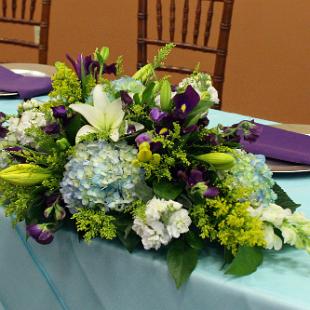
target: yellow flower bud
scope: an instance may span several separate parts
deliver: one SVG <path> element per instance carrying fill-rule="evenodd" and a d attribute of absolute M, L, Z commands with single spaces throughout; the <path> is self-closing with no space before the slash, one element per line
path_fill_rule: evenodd
<path fill-rule="evenodd" d="M 156 153 L 154 154 L 153 155 L 152 159 L 155 164 L 159 164 L 161 159 L 161 155 Z"/>
<path fill-rule="evenodd" d="M 150 150 L 150 144 L 148 142 L 144 142 L 139 145 L 139 150 L 146 149 L 146 150 Z"/>
<path fill-rule="evenodd" d="M 220 170 L 227 170 L 233 167 L 235 163 L 235 158 L 231 155 L 226 153 L 214 152 L 215 153 L 210 153 L 196 156 L 196 159 L 206 162 L 213 166 L 214 166 L 215 169 Z"/>
<path fill-rule="evenodd" d="M 139 161 L 142 162 L 147 162 L 151 160 L 152 158 L 152 152 L 149 150 L 145 148 L 144 148 L 140 150 L 137 155 Z"/>
<path fill-rule="evenodd" d="M 0 172 L 0 178 L 10 183 L 15 185 L 26 186 L 30 186 L 42 183 L 46 178 L 50 177 L 51 173 L 48 169 L 38 166 L 34 164 L 16 164 L 18 165 L 13 165 L 1 171 Z"/>

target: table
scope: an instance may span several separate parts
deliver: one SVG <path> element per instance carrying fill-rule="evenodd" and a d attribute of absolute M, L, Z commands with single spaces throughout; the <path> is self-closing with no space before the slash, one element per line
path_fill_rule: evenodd
<path fill-rule="evenodd" d="M 96 240 L 90 245 L 78 240 L 78 236 L 71 231 L 58 231 L 52 244 L 43 247 L 32 240 L 25 241 L 24 223 L 19 224 L 15 230 L 11 227 L 10 220 L 3 217 L 3 209 L 0 208 L 0 309 L 21 310 L 19 309 L 46 310 L 68 309 L 77 310 L 132 310 L 158 310 L 190 310 L 249 310 L 303 310 L 310 309 L 310 257 L 307 253 L 286 247 L 282 252 L 269 251 L 265 256 L 264 264 L 254 274 L 240 278 L 224 275 L 221 270 L 222 262 L 217 253 L 204 253 L 200 259 L 197 267 L 187 284 L 177 290 L 168 273 L 165 260 L 162 253 L 138 250 L 130 254 L 116 242 Z M 310 174 L 275 176 L 276 180 L 289 194 L 297 202 L 302 204 L 301 210 L 310 218 Z M 212 110 L 209 114 L 212 126 L 220 122 L 229 125 L 248 117 Z M 0 102 L 0 111 L 14 113 L 19 100 L 2 100 Z M 273 122 L 259 120 L 267 125 Z"/>

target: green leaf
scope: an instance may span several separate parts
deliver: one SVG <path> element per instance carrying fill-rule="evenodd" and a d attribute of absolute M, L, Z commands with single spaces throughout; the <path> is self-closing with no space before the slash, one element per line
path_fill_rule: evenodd
<path fill-rule="evenodd" d="M 187 126 L 195 125 L 202 116 L 204 114 L 208 111 L 208 110 L 213 104 L 213 102 L 209 101 L 205 101 L 203 100 L 198 103 L 198 104 L 188 115 L 186 125 Z"/>
<path fill-rule="evenodd" d="M 256 271 L 258 266 L 262 264 L 263 260 L 263 255 L 260 249 L 259 248 L 247 247 L 240 247 L 238 252 L 228 269 L 226 270 L 225 274 L 231 274 L 237 276 L 242 276 L 250 274 Z"/>
<path fill-rule="evenodd" d="M 143 202 L 147 202 L 153 198 L 154 194 L 152 188 L 151 188 L 144 182 L 139 182 L 135 187 L 135 193 L 137 194 L 138 198 L 142 200 Z"/>
<path fill-rule="evenodd" d="M 193 248 L 188 245 L 182 240 L 178 239 L 170 244 L 167 255 L 167 262 L 169 271 L 175 282 L 177 288 L 181 287 L 182 284 L 186 282 L 197 265 L 198 259 L 199 250 Z"/>
<path fill-rule="evenodd" d="M 157 197 L 162 198 L 168 200 L 173 200 L 175 199 L 182 193 L 184 186 L 182 183 L 173 183 L 166 181 L 163 181 L 159 182 L 154 182 L 153 185 L 153 190 Z"/>
<path fill-rule="evenodd" d="M 71 145 L 74 145 L 75 143 L 75 138 L 78 131 L 81 127 L 81 115 L 75 115 L 69 122 L 66 127 L 66 134 L 69 141 Z"/>
<path fill-rule="evenodd" d="M 153 88 L 155 87 L 155 83 L 153 82 L 149 84 L 143 92 L 142 97 L 142 103 L 148 105 L 150 105 L 152 103 L 153 99 Z"/>
<path fill-rule="evenodd" d="M 194 249 L 201 250 L 205 247 L 204 241 L 196 234 L 192 231 L 189 231 L 185 236 L 187 244 Z"/>
<path fill-rule="evenodd" d="M 291 210 L 293 213 L 300 205 L 301 204 L 296 204 L 287 194 L 276 182 L 273 187 L 273 190 L 277 195 L 278 196 L 276 201 L 275 202 L 275 203 L 283 208 L 287 208 Z"/>
<path fill-rule="evenodd" d="M 122 244 L 123 244 L 130 253 L 136 248 L 139 243 L 141 239 L 131 230 L 128 233 L 128 230 L 124 232 L 118 231 L 117 230 L 117 235 Z"/>

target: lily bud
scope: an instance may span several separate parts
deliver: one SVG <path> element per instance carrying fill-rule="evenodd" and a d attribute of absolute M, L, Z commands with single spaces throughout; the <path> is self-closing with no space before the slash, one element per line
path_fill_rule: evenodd
<path fill-rule="evenodd" d="M 137 80 L 139 80 L 143 83 L 147 81 L 148 79 L 154 75 L 154 70 L 152 65 L 151 64 L 147 64 L 137 71 L 132 77 Z"/>
<path fill-rule="evenodd" d="M 168 80 L 164 80 L 162 84 L 162 85 L 160 93 L 160 105 L 162 110 L 166 112 L 169 112 L 171 109 L 171 85 Z"/>
<path fill-rule="evenodd" d="M 13 165 L 1 171 L 0 172 L 0 178 L 10 183 L 15 185 L 26 186 L 30 186 L 42 183 L 46 179 L 50 177 L 51 173 L 48 169 L 38 166 L 34 164 L 16 164 L 18 165 Z"/>
<path fill-rule="evenodd" d="M 100 51 L 100 54 L 102 58 L 104 63 L 106 62 L 106 61 L 109 57 L 110 53 L 110 49 L 107 47 L 102 47 Z"/>
<path fill-rule="evenodd" d="M 69 148 L 70 146 L 70 144 L 66 138 L 64 138 L 57 140 L 56 143 L 60 148 L 61 150 L 65 150 Z"/>
<path fill-rule="evenodd" d="M 215 153 L 210 153 L 196 156 L 195 158 L 202 161 L 206 162 L 211 165 L 215 167 L 216 170 L 227 170 L 233 167 L 235 163 L 235 158 L 231 155 L 226 153 L 214 152 Z"/>

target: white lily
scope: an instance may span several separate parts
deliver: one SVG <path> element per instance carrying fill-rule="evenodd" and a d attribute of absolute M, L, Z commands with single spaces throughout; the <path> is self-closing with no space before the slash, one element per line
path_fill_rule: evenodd
<path fill-rule="evenodd" d="M 110 101 L 104 91 L 102 85 L 96 85 L 93 91 L 93 106 L 86 104 L 71 104 L 70 107 L 73 110 L 79 113 L 88 121 L 90 125 L 86 125 L 81 128 L 78 132 L 76 136 L 76 143 L 78 143 L 82 136 L 92 133 L 98 133 L 102 132 L 107 134 L 111 139 L 112 141 L 117 142 L 119 139 L 119 130 L 124 118 L 125 113 L 122 109 L 122 102 L 120 98 L 115 100 L 111 102 Z"/>

